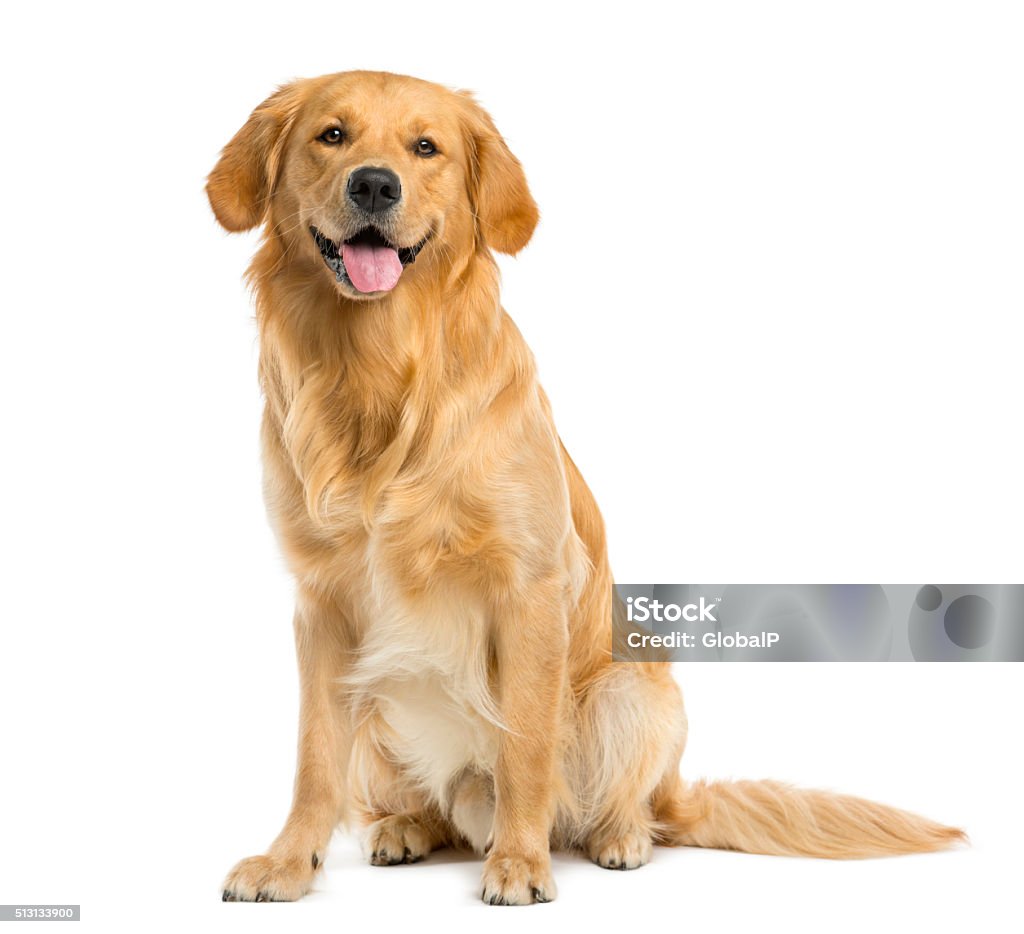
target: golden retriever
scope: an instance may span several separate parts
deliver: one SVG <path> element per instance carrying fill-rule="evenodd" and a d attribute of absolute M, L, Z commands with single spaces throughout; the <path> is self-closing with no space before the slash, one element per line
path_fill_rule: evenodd
<path fill-rule="evenodd" d="M 206 187 L 216 219 L 230 232 L 264 226 L 264 240 L 248 272 L 256 297 L 262 389 L 266 400 L 262 437 L 267 509 L 298 586 L 294 624 L 301 683 L 300 737 L 293 805 L 284 827 L 266 854 L 241 861 L 224 881 L 224 900 L 294 900 L 309 891 L 334 828 L 348 817 L 368 826 L 368 851 L 375 866 L 415 862 L 441 846 L 464 846 L 485 855 L 481 893 L 489 904 L 524 904 L 554 899 L 550 847 L 579 848 L 603 868 L 632 869 L 650 860 L 653 844 L 722 847 L 761 853 L 847 858 L 945 848 L 961 831 L 863 800 L 762 782 L 684 784 L 678 769 L 688 731 L 681 696 L 667 664 L 612 662 L 612 620 L 615 601 L 601 515 L 580 473 L 560 442 L 530 351 L 500 302 L 494 250 L 513 255 L 528 243 L 539 216 L 522 168 L 483 109 L 468 94 L 389 73 L 349 72 L 287 84 L 262 103 L 224 149 Z"/>

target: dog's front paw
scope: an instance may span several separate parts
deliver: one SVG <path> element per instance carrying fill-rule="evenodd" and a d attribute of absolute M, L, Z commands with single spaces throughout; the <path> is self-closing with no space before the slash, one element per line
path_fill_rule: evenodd
<path fill-rule="evenodd" d="M 224 901 L 250 901 L 255 902 L 278 901 L 296 901 L 308 892 L 321 858 L 314 852 L 308 859 L 283 859 L 266 855 L 247 858 L 238 863 L 225 879 L 222 897 Z"/>
<path fill-rule="evenodd" d="M 557 893 L 551 871 L 550 858 L 547 853 L 532 857 L 503 855 L 492 851 L 484 863 L 481 897 L 485 903 L 492 905 L 525 905 L 552 901 Z"/>

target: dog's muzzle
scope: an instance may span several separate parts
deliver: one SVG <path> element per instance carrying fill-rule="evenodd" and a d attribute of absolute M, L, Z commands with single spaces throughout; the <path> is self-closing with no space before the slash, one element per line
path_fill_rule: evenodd
<path fill-rule="evenodd" d="M 396 286 L 405 267 L 412 264 L 429 239 L 430 234 L 411 247 L 399 247 L 392 244 L 373 226 L 365 227 L 354 236 L 338 243 L 325 236 L 317 228 L 310 226 L 310 231 L 326 264 L 335 274 L 337 281 L 350 285 L 359 292 L 368 293 L 390 291 Z"/>

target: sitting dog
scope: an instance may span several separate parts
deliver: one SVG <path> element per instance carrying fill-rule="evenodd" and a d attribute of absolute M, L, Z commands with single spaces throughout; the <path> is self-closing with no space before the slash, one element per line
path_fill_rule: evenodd
<path fill-rule="evenodd" d="M 466 846 L 484 854 L 482 898 L 493 905 L 545 902 L 555 897 L 550 847 L 580 848 L 601 867 L 630 870 L 649 861 L 653 844 L 721 847 L 764 853 L 844 858 L 939 849 L 963 836 L 960 831 L 871 802 L 764 782 L 684 784 L 678 771 L 687 731 L 681 696 L 667 663 L 612 661 L 612 629 L 616 605 L 601 516 L 587 486 L 560 440 L 529 349 L 500 302 L 495 251 L 514 255 L 529 242 L 539 216 L 521 166 L 486 114 L 470 95 L 391 73 L 350 72 L 290 83 L 263 102 L 225 148 L 206 186 L 216 219 L 230 232 L 264 226 L 264 240 L 248 272 L 256 297 L 264 412 L 262 439 L 267 509 L 298 586 L 294 624 L 301 683 L 300 741 L 293 805 L 285 826 L 266 853 L 238 863 L 224 883 L 224 900 L 294 900 L 309 890 L 335 826 L 349 817 L 368 825 L 370 861 L 379 866 L 418 861 L 440 846 Z"/>

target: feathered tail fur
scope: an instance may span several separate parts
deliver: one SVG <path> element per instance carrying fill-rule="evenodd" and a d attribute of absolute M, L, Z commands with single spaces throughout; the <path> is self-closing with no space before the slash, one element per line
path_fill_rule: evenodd
<path fill-rule="evenodd" d="M 700 782 L 679 790 L 660 810 L 658 819 L 662 829 L 660 842 L 772 855 L 792 855 L 836 859 L 851 859 L 942 850 L 967 839 L 963 830 L 946 826 L 911 813 L 856 797 L 797 788 L 775 781 L 739 781 L 731 782 Z"/>

